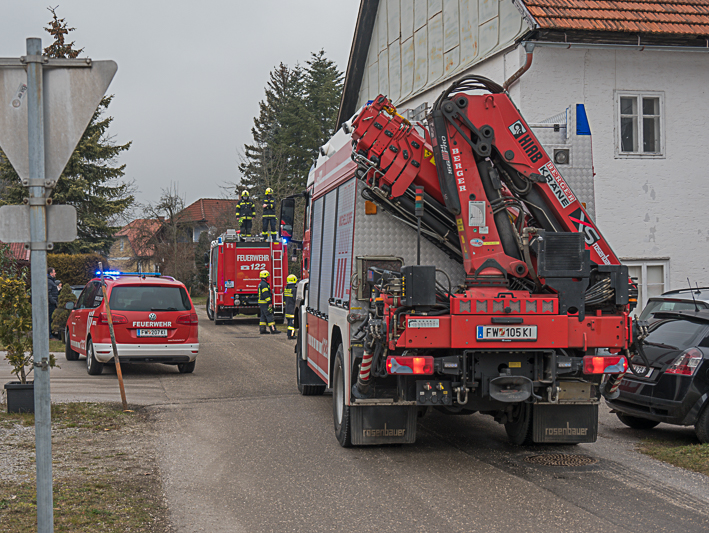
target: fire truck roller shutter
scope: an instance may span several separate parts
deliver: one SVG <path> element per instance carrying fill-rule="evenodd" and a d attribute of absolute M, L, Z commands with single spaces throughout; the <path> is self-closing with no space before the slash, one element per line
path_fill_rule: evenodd
<path fill-rule="evenodd" d="M 328 313 L 328 301 L 332 295 L 333 264 L 336 250 L 334 245 L 337 216 L 337 198 L 338 190 L 336 189 L 326 193 L 323 218 L 323 231 L 320 273 L 319 303 L 318 307 L 321 313 Z"/>
<path fill-rule="evenodd" d="M 319 289 L 322 242 L 323 211 L 324 197 L 320 197 L 312 202 L 312 220 L 311 243 L 309 283 L 309 304 L 312 309 L 319 310 Z"/>

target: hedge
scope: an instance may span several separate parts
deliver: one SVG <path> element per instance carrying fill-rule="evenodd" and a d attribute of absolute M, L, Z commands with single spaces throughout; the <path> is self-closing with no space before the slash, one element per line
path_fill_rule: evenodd
<path fill-rule="evenodd" d="M 105 258 L 97 254 L 48 254 L 47 259 L 48 267 L 53 267 L 56 272 L 56 279 L 60 281 L 65 285 L 84 285 L 94 277 L 97 270 L 99 262 L 102 262 L 104 270 L 108 270 L 109 266 Z"/>

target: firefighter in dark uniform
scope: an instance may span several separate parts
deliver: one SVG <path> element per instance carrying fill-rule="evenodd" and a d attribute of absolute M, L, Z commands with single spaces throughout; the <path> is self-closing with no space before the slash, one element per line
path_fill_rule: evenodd
<path fill-rule="evenodd" d="M 296 339 L 294 324 L 294 317 L 296 298 L 297 277 L 292 274 L 287 277 L 287 284 L 284 291 L 285 311 L 285 317 L 287 320 L 287 339 Z"/>
<path fill-rule="evenodd" d="M 273 197 L 273 192 L 271 188 L 267 188 L 265 191 L 265 198 L 263 206 L 262 231 L 262 237 L 266 240 L 274 241 L 278 232 L 276 230 L 277 224 L 275 205 Z"/>
<path fill-rule="evenodd" d="M 275 320 L 273 312 L 272 292 L 268 281 L 270 275 L 268 271 L 262 270 L 260 273 L 261 280 L 258 286 L 258 303 L 260 310 L 260 320 L 259 322 L 260 334 L 276 334 L 280 333 L 275 326 Z"/>
<path fill-rule="evenodd" d="M 237 204 L 236 215 L 241 226 L 242 236 L 250 237 L 252 230 L 252 221 L 255 216 L 255 208 L 254 203 L 250 200 L 248 191 L 244 190 L 241 195 L 241 201 Z"/>

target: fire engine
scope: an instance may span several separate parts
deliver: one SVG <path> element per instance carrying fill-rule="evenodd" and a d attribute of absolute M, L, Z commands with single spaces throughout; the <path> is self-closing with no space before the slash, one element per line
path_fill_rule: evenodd
<path fill-rule="evenodd" d="M 387 97 L 379 96 L 350 119 L 325 146 L 308 180 L 303 249 L 303 279 L 298 286 L 296 377 L 301 395 L 316 395 L 332 388 L 335 435 L 341 446 L 415 442 L 417 418 L 432 409 L 451 414 L 486 413 L 502 424 L 514 444 L 595 442 L 600 396 L 612 396 L 628 366 L 626 357 L 639 336 L 629 315 L 638 293 L 620 261 L 504 89 L 486 77 L 468 76 L 452 84 L 434 103 L 425 123 L 412 123 L 399 114 Z M 292 225 L 293 198 L 282 201 L 281 221 Z"/>
<path fill-rule="evenodd" d="M 235 229 L 229 229 L 211 243 L 210 251 L 207 259 L 209 264 L 209 288 L 207 304 L 207 316 L 217 325 L 232 319 L 238 315 L 259 315 L 257 288 L 260 281 L 259 274 L 261 270 L 268 270 L 271 276 L 270 282 L 273 293 L 273 309 L 277 321 L 282 324 L 284 317 L 284 308 L 283 291 L 286 285 L 287 267 L 287 245 L 282 241 L 268 242 L 259 237 L 242 237 Z"/>

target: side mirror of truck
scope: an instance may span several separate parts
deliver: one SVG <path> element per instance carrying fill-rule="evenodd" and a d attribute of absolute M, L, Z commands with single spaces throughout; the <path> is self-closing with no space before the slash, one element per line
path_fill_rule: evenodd
<path fill-rule="evenodd" d="M 286 198 L 281 201 L 279 235 L 280 241 L 290 241 L 293 235 L 293 230 L 295 211 L 295 198 Z"/>

